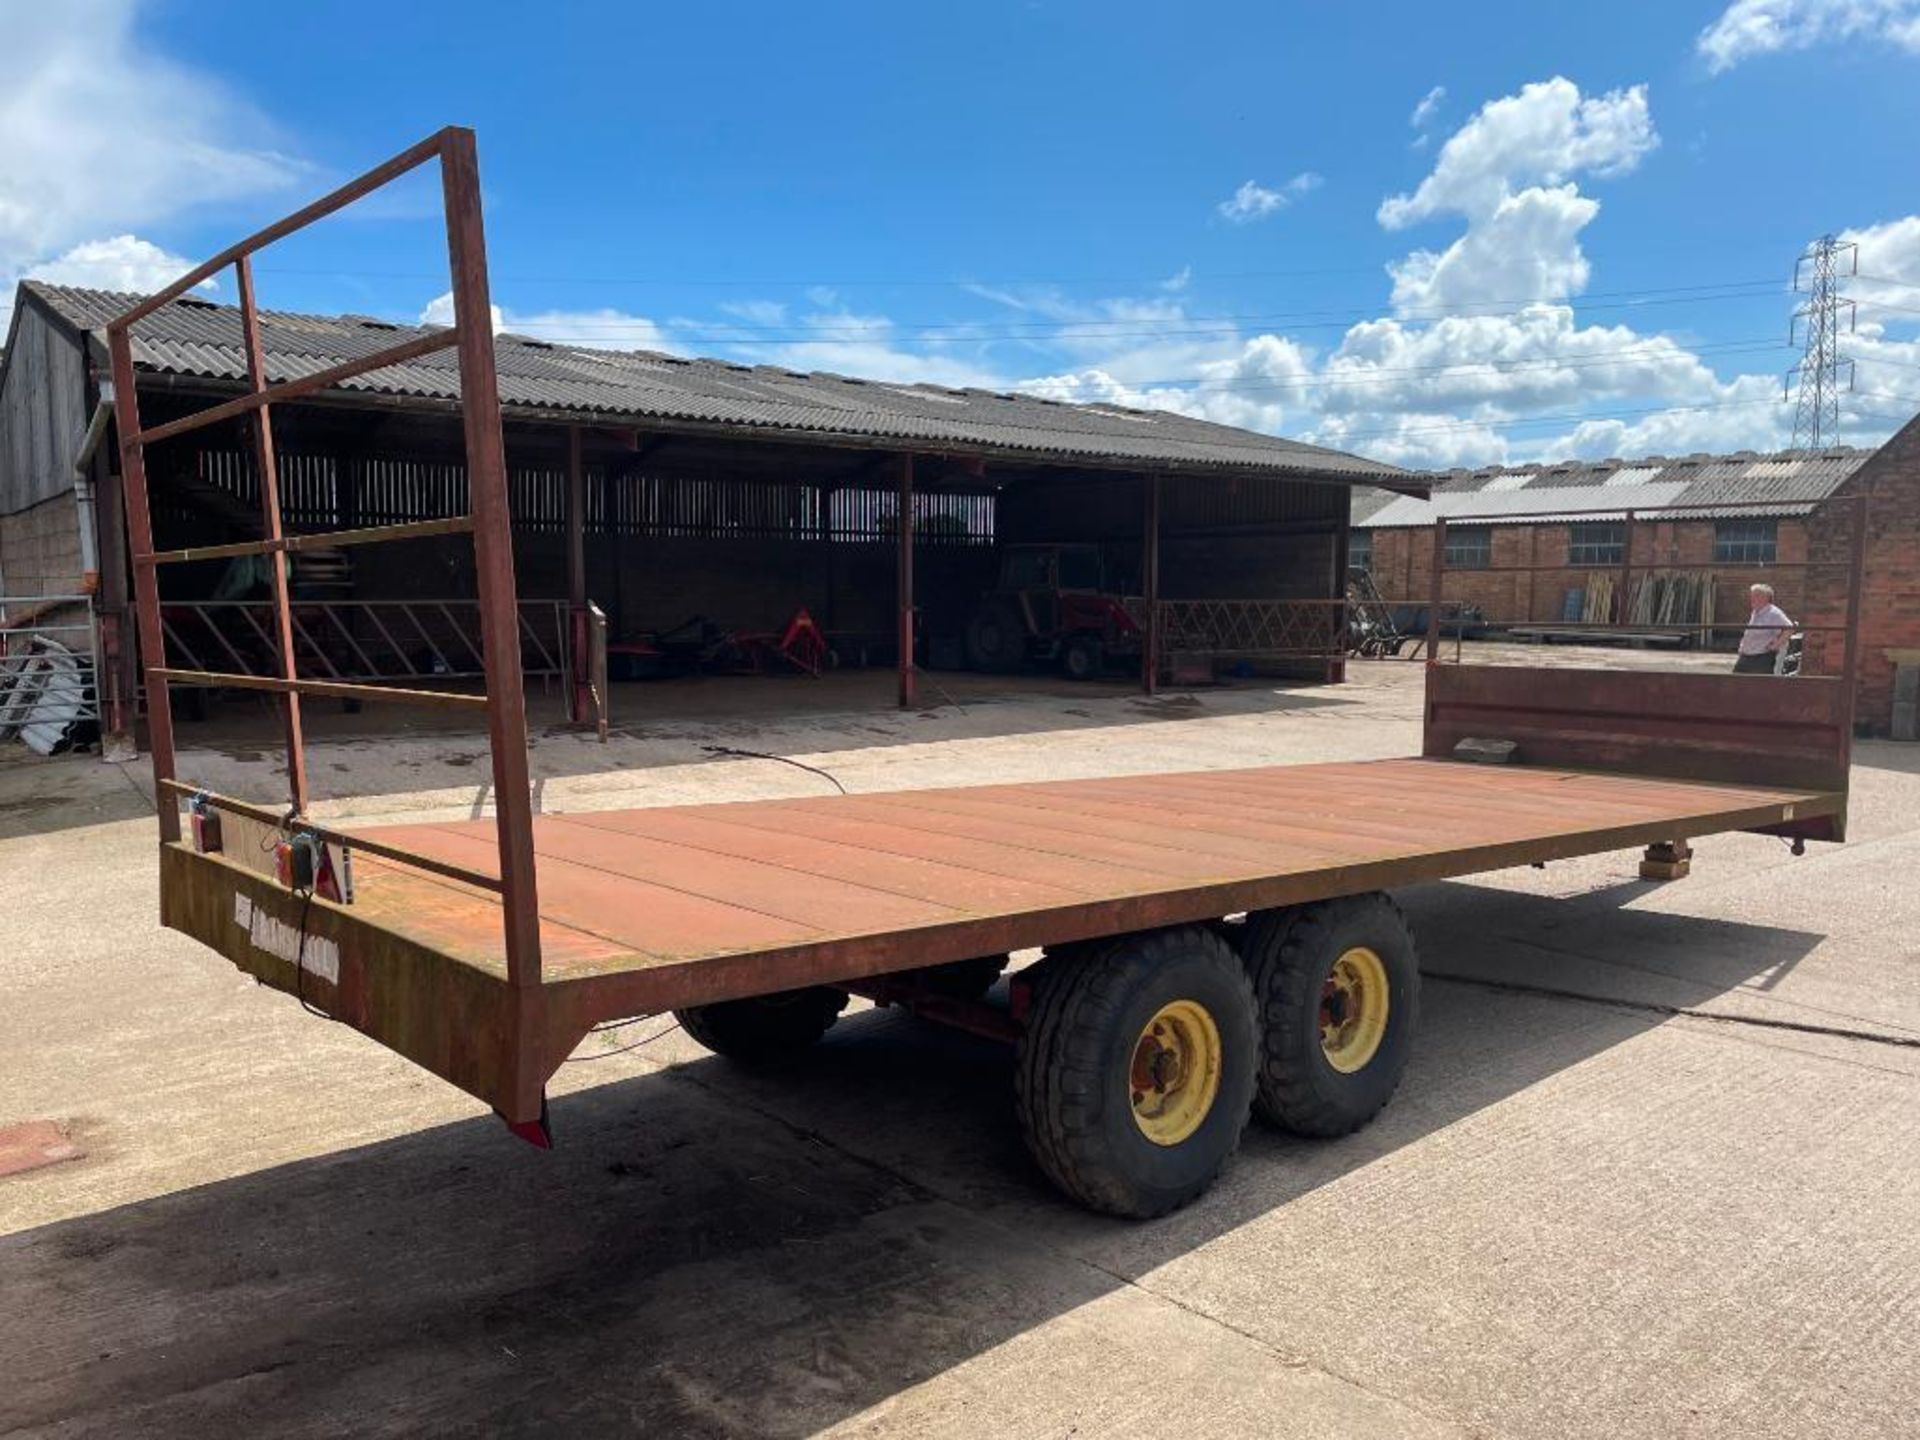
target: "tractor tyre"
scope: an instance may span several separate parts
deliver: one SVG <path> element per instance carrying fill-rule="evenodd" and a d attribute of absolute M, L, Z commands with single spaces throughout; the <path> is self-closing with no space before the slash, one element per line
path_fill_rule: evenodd
<path fill-rule="evenodd" d="M 1042 1171 L 1065 1193 L 1096 1211 L 1129 1218 L 1153 1218 L 1186 1204 L 1207 1190 L 1238 1146 L 1253 1102 L 1258 1045 L 1252 990 L 1241 962 L 1215 932 L 1198 926 L 1128 935 L 1097 946 L 1075 947 L 1037 966 L 1030 1009 L 1016 1055 L 1016 1105 L 1027 1146 Z"/>
<path fill-rule="evenodd" d="M 746 1065 L 770 1065 L 789 1060 L 816 1043 L 835 1022 L 849 1000 L 847 992 L 823 986 L 683 1008 L 672 1012 L 683 1029 L 706 1049 Z"/>
<path fill-rule="evenodd" d="M 1007 601 L 1000 600 L 986 603 L 970 618 L 965 637 L 966 658 L 971 669 L 988 673 L 1012 673 L 1020 668 L 1026 656 L 1026 628 L 1018 607 Z"/>
<path fill-rule="evenodd" d="M 1100 678 L 1104 668 L 1104 650 L 1099 638 L 1089 635 L 1075 635 L 1066 640 L 1061 653 L 1061 669 L 1067 678 L 1077 681 L 1090 681 Z"/>
<path fill-rule="evenodd" d="M 1255 914 L 1248 919 L 1241 952 L 1258 1002 L 1261 1026 L 1259 1080 L 1255 1111 L 1265 1122 L 1298 1135 L 1327 1138 L 1349 1134 L 1370 1122 L 1391 1099 L 1407 1067 L 1418 1017 L 1419 973 L 1416 946 L 1403 914 L 1385 893 L 1376 892 Z"/>

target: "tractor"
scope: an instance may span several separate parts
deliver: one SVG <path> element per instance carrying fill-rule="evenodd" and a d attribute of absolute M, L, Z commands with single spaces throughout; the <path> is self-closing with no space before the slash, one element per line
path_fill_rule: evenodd
<path fill-rule="evenodd" d="M 1111 659 L 1138 659 L 1143 649 L 1145 601 L 1109 588 L 1102 548 L 1095 544 L 1015 544 L 1003 548 L 998 585 L 981 597 L 968 623 L 965 638 L 966 662 L 976 671 L 1011 673 L 1031 662 L 1056 663 L 1070 679 L 1097 679 Z"/>

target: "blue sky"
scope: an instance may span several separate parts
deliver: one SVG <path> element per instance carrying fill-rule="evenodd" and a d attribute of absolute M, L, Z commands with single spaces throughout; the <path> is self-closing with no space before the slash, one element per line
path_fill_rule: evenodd
<path fill-rule="evenodd" d="M 717 354 L 794 366 L 1172 408 L 1425 466 L 1782 445 L 1791 411 L 1779 403 L 1794 256 L 1825 230 L 1860 240 L 1858 375 L 1843 436 L 1871 442 L 1919 407 L 1920 256 L 1920 0 L 1705 0 L 1701 3 L 1147 7 L 1055 3 L 730 5 L 234 4 L 216 0 L 0 2 L 0 273 L 137 288 L 449 121 L 479 130 L 496 298 L 506 327 L 560 341 Z M 263 302 L 278 308 L 430 317 L 446 285 L 433 188 L 421 183 L 261 257 Z"/>

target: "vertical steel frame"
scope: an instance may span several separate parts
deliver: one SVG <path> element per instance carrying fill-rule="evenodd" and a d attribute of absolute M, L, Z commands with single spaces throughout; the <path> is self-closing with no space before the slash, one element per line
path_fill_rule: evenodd
<path fill-rule="evenodd" d="M 901 456 L 898 483 L 897 589 L 898 625 L 898 707 L 912 710 L 917 704 L 917 679 L 915 667 L 914 516 L 914 458 L 911 453 Z"/>
<path fill-rule="evenodd" d="M 585 553 L 586 489 L 582 430 L 577 425 L 568 428 L 566 528 L 566 559 L 569 614 L 567 641 L 571 655 L 571 682 L 567 699 L 569 720 L 575 724 L 585 723 L 592 707 L 591 690 L 593 680 L 589 652 L 589 625 Z"/>
<path fill-rule="evenodd" d="M 271 542 L 284 538 L 270 405 L 262 403 L 252 417 L 253 446 L 259 485 L 264 537 Z M 252 394 L 261 395 L 268 389 L 253 280 L 251 255 L 243 254 L 235 261 L 235 276 L 241 309 L 249 388 Z M 290 682 L 298 679 L 289 592 L 289 561 L 285 553 L 267 555 L 274 615 L 273 641 L 279 658 L 280 677 Z M 277 697 L 284 727 L 291 811 L 302 815 L 309 806 L 300 694 L 290 692 Z"/>
<path fill-rule="evenodd" d="M 547 1058 L 542 1054 L 541 959 L 518 616 L 503 434 L 497 384 L 476 140 L 470 128 L 448 127 L 290 216 L 241 241 L 119 316 L 106 326 L 133 564 L 139 642 L 147 689 L 150 744 L 163 841 L 180 839 L 177 766 L 169 697 L 171 684 L 221 684 L 244 678 L 169 670 L 160 613 L 158 568 L 186 555 L 155 553 L 145 451 L 156 440 L 236 416 L 252 417 L 265 537 L 258 543 L 222 548 L 270 558 L 280 674 L 264 684 L 282 697 L 293 818 L 306 812 L 308 797 L 299 701 L 302 693 L 359 693 L 370 699 L 455 699 L 437 694 L 303 680 L 297 673 L 285 554 L 298 546 L 283 533 L 270 406 L 324 389 L 344 379 L 440 349 L 457 348 L 472 516 L 442 528 L 471 530 L 475 554 L 507 969 L 515 1004 L 505 1117 L 520 1126 L 539 1122 Z M 441 172 L 454 316 L 453 326 L 277 386 L 268 382 L 250 259 L 257 251 L 436 159 Z M 236 270 L 249 388 L 242 397 L 148 429 L 141 425 L 132 336 L 139 321 L 230 265 Z M 364 528 L 330 538 L 359 545 L 404 537 L 422 526 Z"/>
<path fill-rule="evenodd" d="M 1161 621 L 1159 577 L 1160 567 L 1160 546 L 1161 478 L 1157 473 L 1144 477 L 1142 528 L 1142 574 L 1146 627 L 1142 648 L 1142 691 L 1148 698 L 1157 695 L 1160 662 Z"/>

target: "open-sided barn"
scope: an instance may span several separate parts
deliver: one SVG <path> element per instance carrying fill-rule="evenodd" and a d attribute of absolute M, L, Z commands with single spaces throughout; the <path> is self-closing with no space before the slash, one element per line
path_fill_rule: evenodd
<path fill-rule="evenodd" d="M 1058 661 L 1067 592 L 1108 594 L 1144 633 L 1096 658 L 1135 672 L 1171 612 L 1181 621 L 1181 648 L 1334 674 L 1350 487 L 1364 483 L 1419 491 L 1404 471 L 1341 453 L 1173 414 L 637 352 L 581 349 L 503 333 L 496 341 L 528 665 L 580 682 L 584 607 L 604 610 L 616 672 L 645 673 L 664 656 L 737 642 L 737 662 L 778 647 L 802 611 L 842 661 L 898 665 L 903 702 L 912 699 L 914 665 L 977 662 L 982 597 L 996 597 L 998 622 L 1027 630 L 1029 664 Z M 138 297 L 23 282 L 0 386 L 0 573 L 18 594 L 98 592 L 109 705 L 129 714 L 138 675 L 126 613 L 127 571 L 100 328 Z M 293 533 L 419 522 L 465 511 L 456 358 L 440 349 L 273 408 L 285 525 Z M 292 556 L 302 670 L 357 679 L 477 671 L 461 608 L 474 593 L 469 547 L 446 536 L 353 550 L 299 550 Z M 148 445 L 158 549 L 200 548 L 257 537 L 259 498 L 245 416 Z M 231 398 L 247 387 L 239 309 L 195 296 L 168 303 L 133 329 L 145 428 Z M 262 664 L 264 601 L 255 562 L 215 557 L 166 569 L 168 641 L 175 663 L 216 671 Z M 261 318 L 268 381 L 294 380 L 428 333 L 374 318 L 267 312 Z M 1231 601 L 1205 628 L 1170 605 Z M 1024 546 L 1031 573 L 1001 574 L 1004 560 Z"/>

